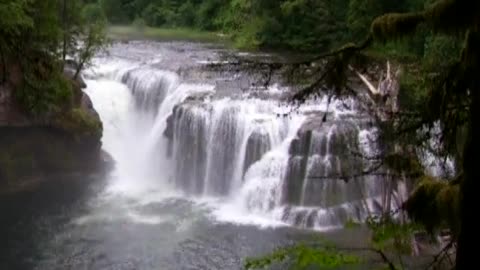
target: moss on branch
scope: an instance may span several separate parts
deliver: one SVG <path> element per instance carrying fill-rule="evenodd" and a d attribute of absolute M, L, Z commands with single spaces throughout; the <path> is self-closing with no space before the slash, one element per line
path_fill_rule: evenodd
<path fill-rule="evenodd" d="M 423 176 L 420 180 L 420 183 L 405 204 L 405 208 L 411 217 L 417 222 L 424 225 L 427 230 L 431 232 L 441 229 L 449 228 L 454 235 L 458 235 L 460 214 L 459 209 L 459 186 L 457 182 L 452 183 L 427 176 Z"/>
<path fill-rule="evenodd" d="M 424 21 L 424 13 L 389 13 L 391 14 L 386 14 L 375 19 L 371 27 L 371 33 L 376 41 L 385 42 L 389 40 L 394 40 L 402 38 L 416 31 L 418 25 Z"/>

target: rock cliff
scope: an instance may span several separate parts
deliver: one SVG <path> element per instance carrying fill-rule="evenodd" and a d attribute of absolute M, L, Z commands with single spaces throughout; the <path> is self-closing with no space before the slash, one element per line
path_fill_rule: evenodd
<path fill-rule="evenodd" d="M 0 85 L 0 193 L 6 190 L 13 189 L 48 178 L 48 175 L 68 173 L 89 173 L 101 171 L 106 164 L 107 158 L 101 150 L 102 124 L 98 115 L 94 109 L 89 97 L 82 90 L 86 85 L 81 79 L 73 80 L 71 71 L 65 70 L 64 76 L 71 85 L 72 91 L 71 103 L 58 113 L 42 115 L 33 115 L 27 112 L 17 101 L 15 93 L 19 88 L 18 73 L 13 65 L 9 71 L 10 76 Z"/>

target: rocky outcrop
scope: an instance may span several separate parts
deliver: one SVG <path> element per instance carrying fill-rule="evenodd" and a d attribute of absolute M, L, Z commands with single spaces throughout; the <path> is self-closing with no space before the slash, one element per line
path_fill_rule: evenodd
<path fill-rule="evenodd" d="M 259 129 L 255 129 L 252 133 L 248 138 L 246 146 L 245 157 L 243 171 L 245 174 L 251 165 L 260 160 L 263 155 L 269 151 L 272 147 L 268 134 L 265 130 Z"/>
<path fill-rule="evenodd" d="M 58 114 L 39 117 L 30 115 L 19 106 L 15 99 L 15 86 L 9 81 L 0 85 L 0 191 L 14 188 L 32 182 L 48 178 L 48 175 L 63 173 L 85 173 L 98 172 L 104 169 L 110 160 L 101 150 L 102 125 L 99 116 L 93 107 L 91 100 L 81 89 L 86 85 L 81 79 L 72 80 L 68 70 L 65 74 L 71 83 L 73 92 L 72 99 L 72 106 Z"/>
<path fill-rule="evenodd" d="M 363 167 L 361 158 L 354 155 L 359 152 L 358 137 L 360 129 L 357 121 L 323 121 L 323 116 L 319 115 L 310 117 L 298 132 L 297 136 L 291 143 L 289 151 L 290 157 L 287 171 L 283 197 L 285 204 L 303 206 L 317 206 L 328 207 L 344 203 L 353 198 L 357 192 L 355 184 L 349 185 L 342 179 L 347 178 L 355 171 L 359 171 Z"/>

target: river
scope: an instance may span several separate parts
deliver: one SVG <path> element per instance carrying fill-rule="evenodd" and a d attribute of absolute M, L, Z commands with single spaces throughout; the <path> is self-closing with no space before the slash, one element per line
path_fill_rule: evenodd
<path fill-rule="evenodd" d="M 204 67 L 209 63 L 223 63 L 230 52 L 222 47 L 207 44 L 139 42 L 115 43 L 107 54 L 98 56 L 84 75 L 88 86 L 85 91 L 90 97 L 104 125 L 103 148 L 117 163 L 107 178 L 91 175 L 78 175 L 54 177 L 40 188 L 0 198 L 2 217 L 0 234 L 7 236 L 0 253 L 0 269 L 241 269 L 245 258 L 264 254 L 277 247 L 319 235 L 352 245 L 359 234 L 341 230 L 347 220 L 362 220 L 370 213 L 382 210 L 381 179 L 367 176 L 353 183 L 330 179 L 328 175 L 338 175 L 368 166 L 367 161 L 358 159 L 349 153 L 350 149 L 372 155 L 376 146 L 371 143 L 376 131 L 369 123 L 368 117 L 356 112 L 354 100 L 335 100 L 330 104 L 322 96 L 298 107 L 284 101 L 290 90 L 275 83 L 262 90 L 253 84 L 257 78 L 246 72 L 228 69 L 212 71 Z M 404 191 L 400 185 L 391 206 L 397 207 Z M 238 56 L 261 57 L 266 56 L 232 52 Z M 325 112 L 330 120 L 320 126 Z"/>

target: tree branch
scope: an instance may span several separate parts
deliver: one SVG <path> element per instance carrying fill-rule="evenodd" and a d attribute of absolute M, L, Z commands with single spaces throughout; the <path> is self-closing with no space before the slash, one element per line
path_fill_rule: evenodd
<path fill-rule="evenodd" d="M 1 63 L 0 63 L 2 67 L 2 76 L 0 80 L 0 84 L 2 84 L 6 82 L 7 76 L 7 69 L 6 64 L 7 66 L 6 59 L 6 53 L 5 55 L 4 50 L 2 45 L 0 42 L 0 53 Z"/>
<path fill-rule="evenodd" d="M 432 269 L 436 269 L 435 266 L 443 262 L 444 258 L 447 256 L 448 256 L 448 252 L 454 245 L 455 241 L 453 240 L 451 240 L 439 253 L 435 255 L 432 262 L 427 266 L 426 270 Z"/>

